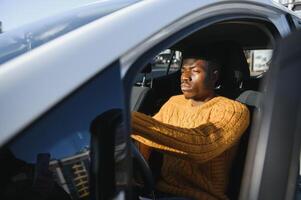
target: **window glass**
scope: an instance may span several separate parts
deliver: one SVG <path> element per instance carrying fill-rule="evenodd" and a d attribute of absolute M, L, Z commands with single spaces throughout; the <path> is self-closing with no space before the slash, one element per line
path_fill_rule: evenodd
<path fill-rule="evenodd" d="M 181 65 L 181 59 L 182 59 L 180 51 L 176 51 L 169 49 L 165 49 L 167 50 L 163 51 L 157 55 L 154 59 L 153 74 L 154 77 L 159 77 L 164 75 L 169 74 L 176 71 L 180 69 Z"/>
<path fill-rule="evenodd" d="M 265 49 L 261 50 L 244 50 L 246 58 L 249 65 L 250 73 L 251 76 L 254 77 L 264 74 L 269 68 L 271 61 L 273 50 L 269 49 Z"/>
<path fill-rule="evenodd" d="M 180 69 L 181 65 L 182 55 L 180 51 L 170 50 L 172 49 L 166 49 L 153 58 L 153 60 L 138 73 L 135 80 L 135 84 L 136 86 L 151 87 L 152 83 L 152 79 L 155 78 L 161 77 L 172 73 L 175 72 Z"/>
<path fill-rule="evenodd" d="M 0 191 L 0 199 L 44 199 L 45 196 L 48 199 L 88 199 L 90 194 L 90 155 L 90 127 L 93 120 L 101 114 L 111 109 L 123 107 L 120 75 L 119 70 L 119 66 L 116 65 L 106 70 L 63 101 L 24 131 L 15 139 L 9 144 L 2 148 L 0 152 L 0 160 L 2 167 L 6 170 L 1 170 L 2 183 Z M 108 83 L 115 83 L 110 85 L 110 89 L 108 91 Z M 127 137 L 118 137 L 122 139 Z"/>

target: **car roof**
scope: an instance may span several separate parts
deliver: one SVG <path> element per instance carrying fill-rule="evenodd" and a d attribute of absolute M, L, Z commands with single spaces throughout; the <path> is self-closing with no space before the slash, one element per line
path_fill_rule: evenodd
<path fill-rule="evenodd" d="M 54 16 L 46 18 L 19 28 L 0 34 L 0 64 L 1 64 L 19 55 L 29 51 L 37 47 L 63 35 L 69 32 L 107 15 L 113 12 L 142 0 L 114 0 L 112 1 L 102 1 L 89 4 L 82 6 L 64 13 L 58 14 Z M 296 13 L 291 11 L 281 4 L 275 2 L 271 0 L 253 0 L 252 2 L 257 2 L 261 4 L 272 5 L 277 8 L 296 16 L 298 16 Z M 211 3 L 214 3 L 214 1 L 210 1 L 206 0 L 208 1 L 203 1 L 204 5 Z"/>
<path fill-rule="evenodd" d="M 63 99 L 114 61 L 126 54 L 137 55 L 141 54 L 137 48 L 139 45 L 148 41 L 147 45 L 151 46 L 155 45 L 156 40 L 147 40 L 164 28 L 180 19 L 190 13 L 213 4 L 223 6 L 224 3 L 229 1 L 217 1 L 211 0 L 201 1 L 197 0 L 185 1 L 180 1 L 168 0 L 164 1 L 158 0 L 146 0 L 134 4 L 99 19 L 99 15 L 87 17 L 85 22 L 67 33 L 61 32 L 62 34 L 55 38 L 48 37 L 49 40 L 41 44 L 35 48 L 29 48 L 29 51 L 15 58 L 11 58 L 0 66 L 0 144 L 6 141 Z M 243 1 L 246 2 L 263 5 L 267 7 L 274 7 L 286 11 L 284 7 L 276 4 L 272 1 Z M 164 15 L 157 15 L 158 11 L 168 7 L 170 9 L 164 9 Z M 39 27 L 33 26 L 33 29 L 40 30 Z M 124 64 L 121 69 L 126 68 Z M 80 9 L 76 11 L 80 13 Z"/>

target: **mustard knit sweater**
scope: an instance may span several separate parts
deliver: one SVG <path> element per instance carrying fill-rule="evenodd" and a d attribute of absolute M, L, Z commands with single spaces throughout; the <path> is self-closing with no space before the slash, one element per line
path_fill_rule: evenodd
<path fill-rule="evenodd" d="M 158 190 L 178 196 L 189 197 L 195 199 L 207 200 L 216 199 L 228 199 L 225 194 L 227 187 L 229 170 L 240 138 L 248 126 L 249 122 L 249 112 L 246 106 L 238 102 L 222 97 L 216 97 L 199 106 L 192 106 L 191 100 L 185 99 L 183 95 L 173 97 L 166 103 L 162 107 L 158 113 L 152 118 L 139 112 L 133 112 L 132 117 L 132 125 L 133 129 L 132 138 L 148 146 L 164 152 L 163 163 L 161 170 L 161 177 L 156 186 Z"/>

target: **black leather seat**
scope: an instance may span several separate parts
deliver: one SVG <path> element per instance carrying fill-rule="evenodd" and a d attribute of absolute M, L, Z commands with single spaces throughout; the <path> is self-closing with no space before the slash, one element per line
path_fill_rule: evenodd
<path fill-rule="evenodd" d="M 248 108 L 250 112 L 250 124 L 240 140 L 240 141 L 236 157 L 234 158 L 232 167 L 230 171 L 230 175 L 228 191 L 227 192 L 228 196 L 231 200 L 235 200 L 238 199 L 239 192 L 245 164 L 246 157 L 248 146 L 250 134 L 252 118 L 254 111 L 255 111 L 259 112 L 262 93 L 260 92 L 249 90 L 247 90 L 240 94 L 236 100 L 246 105 Z"/>
<path fill-rule="evenodd" d="M 221 66 L 221 71 L 220 75 L 219 86 L 216 91 L 219 95 L 227 97 L 231 99 L 236 99 L 244 90 L 244 86 L 246 82 L 250 79 L 250 75 L 249 66 L 242 48 L 241 48 L 239 44 L 229 41 L 225 41 L 227 42 L 223 42 L 213 45 L 212 44 L 212 48 L 217 48 L 216 55 L 217 53 L 217 59 Z"/>
<path fill-rule="evenodd" d="M 210 48 L 218 48 L 218 51 L 212 51 L 217 54 L 216 56 L 222 67 L 221 71 L 221 75 L 219 83 L 219 86 L 216 91 L 219 95 L 227 97 L 231 99 L 236 100 L 244 104 L 249 108 L 251 120 L 254 110 L 259 109 L 260 102 L 261 98 L 261 93 L 256 91 L 248 90 L 244 90 L 246 89 L 245 85 L 248 85 L 248 81 L 250 80 L 250 75 L 249 66 L 242 48 L 237 43 L 228 41 L 215 44 L 210 46 Z M 232 167 L 230 171 L 229 182 L 227 193 L 228 197 L 232 200 L 238 199 L 239 192 L 245 161 L 249 139 L 250 133 L 250 124 L 248 128 L 244 133 L 240 141 L 238 149 L 238 153 L 234 159 Z"/>

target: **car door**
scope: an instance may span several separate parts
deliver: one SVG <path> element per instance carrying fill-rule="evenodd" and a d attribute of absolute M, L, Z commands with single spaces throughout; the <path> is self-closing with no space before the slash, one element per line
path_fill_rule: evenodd
<path fill-rule="evenodd" d="M 42 199 L 46 198 L 55 199 L 90 199 L 94 196 L 101 196 L 104 198 L 115 195 L 115 185 L 111 187 L 115 180 L 113 177 L 115 173 L 114 162 L 114 127 L 120 124 L 111 119 L 115 116 L 110 115 L 103 115 L 103 113 L 109 113 L 113 110 L 121 116 L 124 108 L 122 86 L 120 76 L 120 67 L 118 62 L 114 62 L 103 71 L 95 76 L 62 100 L 7 142 L 1 146 L 1 199 L 12 199 L 16 198 L 35 199 Z M 91 152 L 91 145 L 105 153 L 100 156 L 112 155 L 111 159 L 99 159 L 98 151 Z M 119 131 L 118 140 L 120 144 L 126 144 L 124 133 Z M 119 151 L 119 159 L 120 163 L 126 156 L 124 148 Z M 94 131 L 95 127 L 102 126 L 105 122 L 110 128 Z M 124 174 L 119 174 L 120 180 L 127 180 Z M 97 120 L 101 115 L 103 121 L 97 121 Z M 102 187 L 95 187 L 94 183 Z M 97 124 L 92 122 L 96 120 Z M 102 144 L 98 145 L 101 140 Z"/>
<path fill-rule="evenodd" d="M 301 33 L 299 31 L 280 42 L 276 49 L 271 66 L 273 66 L 266 81 L 266 93 L 263 100 L 262 107 L 262 114 L 259 122 L 253 130 L 259 133 L 257 138 L 252 138 L 251 142 L 257 144 L 256 147 L 250 150 L 258 153 L 251 152 L 254 156 L 248 156 L 247 169 L 245 173 L 245 178 L 251 180 L 248 184 L 244 184 L 241 199 L 295 199 L 295 190 L 299 191 L 297 180 L 299 172 L 300 139 L 300 103 L 301 105 L 299 76 L 301 60 L 299 56 L 301 51 L 300 46 Z M 256 186 L 257 190 L 253 190 Z M 297 194 L 297 197 L 301 194 Z"/>
<path fill-rule="evenodd" d="M 127 64 L 123 68 L 122 74 L 124 78 L 125 92 L 127 104 L 128 106 L 129 102 L 130 89 L 132 85 L 135 74 L 154 57 L 160 52 L 169 47 L 176 42 L 184 38 L 188 35 L 209 25 L 223 20 L 244 19 L 250 22 L 255 19 L 258 19 L 270 22 L 278 32 L 280 38 L 285 36 L 291 32 L 291 29 L 286 17 L 286 13 L 274 7 L 262 6 L 259 4 L 237 2 L 235 3 L 217 4 L 209 8 L 208 13 L 206 9 L 200 9 L 198 13 L 197 11 L 190 15 L 188 13 L 186 20 L 184 18 L 167 27 L 164 28 L 164 34 L 162 32 L 158 32 L 154 37 L 155 39 L 151 38 L 143 44 L 142 44 L 136 48 L 139 49 L 140 54 L 125 54 L 125 56 L 121 58 L 122 63 Z M 259 191 L 253 191 L 253 187 L 259 187 L 259 185 L 253 182 L 250 178 L 250 174 L 247 173 L 244 175 L 246 183 L 240 199 L 257 199 L 254 195 Z M 150 41 L 156 41 L 156 44 L 152 49 L 146 44 Z M 257 139 L 256 144 L 252 141 L 250 145 L 257 149 L 260 143 Z M 258 152 L 251 152 L 252 156 L 262 156 L 261 150 Z M 247 163 L 252 170 L 257 170 L 253 163 Z M 260 26 L 268 32 L 268 26 Z M 255 178 L 259 176 L 257 173 L 251 178 Z M 253 134 L 257 137 L 258 137 L 258 134 Z M 264 199 L 272 199 L 270 198 L 261 198 Z M 190 19 L 189 24 L 187 21 Z M 236 8 L 240 8 L 237 11 Z M 273 38 L 276 40 L 276 36 Z"/>

